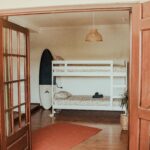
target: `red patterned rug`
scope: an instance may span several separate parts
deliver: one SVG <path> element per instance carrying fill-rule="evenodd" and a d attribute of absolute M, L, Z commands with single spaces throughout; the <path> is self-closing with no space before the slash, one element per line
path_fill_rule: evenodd
<path fill-rule="evenodd" d="M 42 128 L 33 132 L 32 137 L 32 142 L 33 150 L 69 150 L 75 146 L 86 140 L 100 131 L 100 129 L 90 127 L 79 125 L 68 123 L 58 123 Z"/>

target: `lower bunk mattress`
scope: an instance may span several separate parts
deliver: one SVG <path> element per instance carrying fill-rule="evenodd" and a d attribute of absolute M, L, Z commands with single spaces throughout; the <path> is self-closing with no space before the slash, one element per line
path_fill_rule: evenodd
<path fill-rule="evenodd" d="M 92 96 L 86 95 L 73 95 L 71 96 L 66 99 L 55 99 L 54 101 L 54 105 L 69 105 L 84 106 L 110 106 L 110 97 L 106 96 L 102 98 L 92 98 Z M 118 106 L 121 107 L 121 100 L 119 99 L 113 99 L 112 105 L 114 106 Z"/>

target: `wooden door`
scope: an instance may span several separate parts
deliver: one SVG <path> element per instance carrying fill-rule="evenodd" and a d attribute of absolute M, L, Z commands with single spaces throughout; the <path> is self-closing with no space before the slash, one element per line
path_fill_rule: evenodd
<path fill-rule="evenodd" d="M 30 150 L 31 146 L 30 135 L 31 135 L 30 128 L 30 107 L 29 74 L 29 34 L 28 30 L 22 27 L 4 20 L 0 20 L 0 134 L 1 150 Z"/>
<path fill-rule="evenodd" d="M 132 16 L 132 52 L 131 60 L 130 89 L 130 117 L 129 144 L 129 149 L 132 150 L 150 150 L 150 2 L 147 2 L 143 4 L 139 4 L 133 7 Z"/>

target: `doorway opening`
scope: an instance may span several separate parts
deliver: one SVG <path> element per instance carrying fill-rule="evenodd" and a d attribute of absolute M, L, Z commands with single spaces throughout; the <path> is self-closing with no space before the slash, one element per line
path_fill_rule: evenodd
<path fill-rule="evenodd" d="M 51 113 L 49 110 L 43 110 L 41 109 L 33 115 L 32 126 L 33 130 L 37 129 L 56 122 L 63 121 L 74 122 L 79 124 L 97 127 L 102 129 L 107 138 L 116 132 L 118 132 L 117 138 L 123 136 L 123 144 L 118 142 L 118 148 L 124 146 L 124 149 L 127 149 L 128 145 L 127 133 L 121 133 L 121 129 L 119 123 L 119 116 L 122 111 L 124 111 L 121 106 L 121 100 L 124 96 L 124 93 L 128 91 L 128 82 L 129 78 L 128 74 L 130 61 L 130 15 L 130 10 L 120 10 L 104 11 L 80 12 L 49 14 L 38 14 L 18 16 L 12 16 L 8 17 L 8 21 L 12 22 L 29 29 L 30 33 L 30 75 L 31 103 L 36 104 L 42 104 L 41 94 L 48 95 L 51 96 L 47 98 L 52 101 L 51 106 L 56 118 L 47 116 Z M 70 72 L 68 70 L 64 73 L 72 73 L 65 75 L 66 74 L 60 75 L 64 70 L 58 71 L 56 75 L 52 76 L 52 80 L 56 78 L 56 84 L 52 85 L 52 92 L 50 88 L 44 89 L 44 93 L 40 93 L 39 86 L 39 68 L 41 55 L 44 49 L 49 49 L 52 53 L 55 60 L 53 67 L 58 67 L 55 69 L 68 69 L 72 68 Z M 95 19 L 94 24 L 103 37 L 103 41 L 99 42 L 88 42 L 84 39 L 92 26 L 92 19 L 93 12 Z M 84 149 L 84 143 L 82 143 L 74 149 Z M 103 97 L 100 99 L 95 99 L 93 98 L 97 93 Z M 56 103 L 54 101 L 52 94 L 59 97 Z M 62 98 L 62 93 L 68 96 L 71 99 Z M 98 148 L 102 148 L 104 145 L 98 141 Z M 103 139 L 100 134 L 98 138 Z M 108 141 L 106 147 L 110 146 Z M 113 72 L 115 75 L 108 74 Z M 104 73 L 104 71 L 112 71 L 108 72 Z M 80 69 L 74 71 L 73 69 Z M 93 70 L 94 66 L 96 70 Z M 89 147 L 93 145 L 89 145 Z"/>

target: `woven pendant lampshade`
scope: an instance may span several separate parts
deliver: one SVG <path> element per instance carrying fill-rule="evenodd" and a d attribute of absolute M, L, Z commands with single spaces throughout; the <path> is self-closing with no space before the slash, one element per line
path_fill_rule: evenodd
<path fill-rule="evenodd" d="M 103 41 L 102 35 L 101 35 L 95 27 L 95 15 L 93 11 L 92 19 L 93 27 L 92 28 L 86 36 L 85 39 L 85 41 L 92 42 L 96 41 L 97 42 Z"/>
<path fill-rule="evenodd" d="M 102 36 L 98 31 L 97 29 L 91 29 L 87 35 L 86 36 L 85 41 L 93 42 L 95 41 L 99 42 L 97 41 L 103 41 Z"/>

